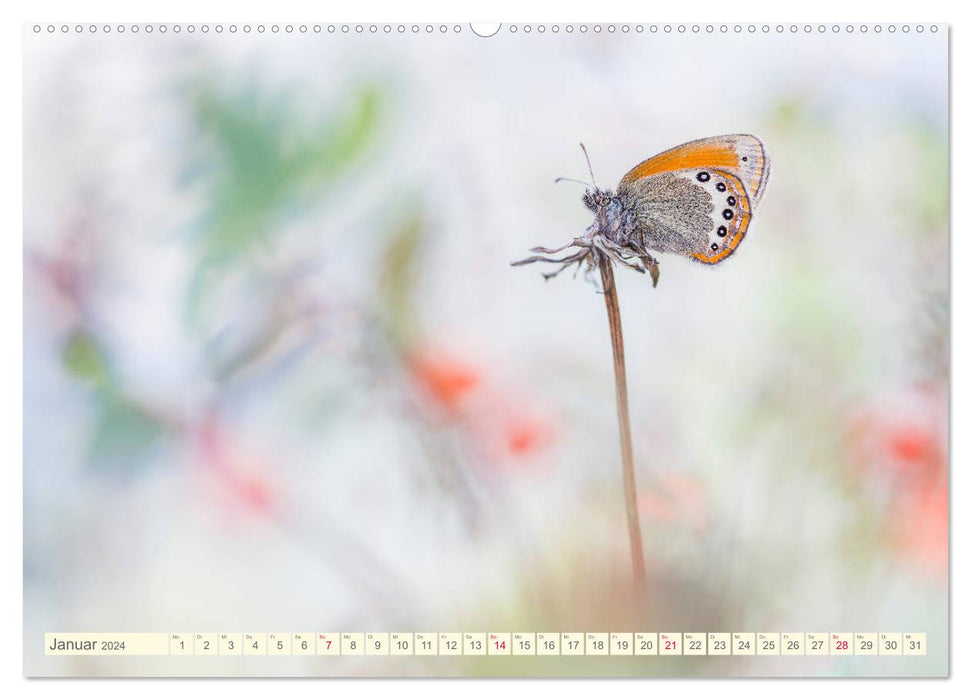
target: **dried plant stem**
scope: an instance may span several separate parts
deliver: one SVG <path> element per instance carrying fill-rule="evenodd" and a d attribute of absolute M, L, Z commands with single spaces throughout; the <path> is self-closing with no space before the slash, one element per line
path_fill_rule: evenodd
<path fill-rule="evenodd" d="M 635 479 L 627 389 L 623 339 L 619 303 L 612 268 L 612 262 L 605 256 L 599 256 L 599 264 L 610 330 L 613 353 L 616 395 L 622 464 L 625 502 L 635 586 L 636 591 L 642 596 L 646 593 L 646 576 L 639 515 L 637 504 Z"/>

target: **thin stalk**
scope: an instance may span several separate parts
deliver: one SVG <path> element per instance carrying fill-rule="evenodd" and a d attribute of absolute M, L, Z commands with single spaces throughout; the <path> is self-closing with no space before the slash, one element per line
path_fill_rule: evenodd
<path fill-rule="evenodd" d="M 642 595 L 646 592 L 646 576 L 639 515 L 637 504 L 635 474 L 634 470 L 623 339 L 618 296 L 615 285 L 611 261 L 606 256 L 600 255 L 599 264 L 609 324 L 613 353 L 616 395 L 622 463 L 625 502 L 635 586 L 636 591 Z"/>

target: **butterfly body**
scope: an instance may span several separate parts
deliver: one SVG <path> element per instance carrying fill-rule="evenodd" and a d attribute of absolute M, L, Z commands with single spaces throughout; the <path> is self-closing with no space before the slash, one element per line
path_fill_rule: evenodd
<path fill-rule="evenodd" d="M 747 234 L 752 216 L 764 193 L 770 170 L 770 162 L 763 143 L 754 135 L 736 134 L 692 141 L 643 161 L 624 176 L 615 191 L 593 186 L 584 193 L 583 202 L 594 214 L 594 221 L 580 237 L 564 248 L 576 246 L 582 250 L 563 259 L 531 258 L 519 263 L 539 261 L 558 262 L 568 265 L 585 259 L 592 264 L 602 255 L 640 271 L 650 270 L 656 284 L 658 264 L 651 253 L 677 254 L 705 264 L 717 264 L 732 255 Z M 537 252 L 557 252 L 549 249 L 538 248 Z M 638 259 L 643 266 L 630 262 Z"/>

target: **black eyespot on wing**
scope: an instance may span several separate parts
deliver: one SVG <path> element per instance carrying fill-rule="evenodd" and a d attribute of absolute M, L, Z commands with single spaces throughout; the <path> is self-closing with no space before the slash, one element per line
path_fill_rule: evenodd
<path fill-rule="evenodd" d="M 719 246 L 718 245 L 717 243 L 712 243 L 711 246 L 711 250 L 716 251 L 717 251 Z"/>
<path fill-rule="evenodd" d="M 716 189 L 720 192 L 725 192 L 726 190 L 726 186 L 723 182 L 719 182 L 718 184 L 717 182 Z"/>
<path fill-rule="evenodd" d="M 733 210 L 729 209 L 725 209 L 722 213 L 724 219 L 729 220 L 733 218 L 734 214 Z"/>
<path fill-rule="evenodd" d="M 736 202 L 736 198 L 733 196 L 729 196 L 727 199 L 727 204 L 730 206 L 735 206 Z"/>
<path fill-rule="evenodd" d="M 719 226 L 717 230 L 717 235 L 720 237 L 725 237 L 727 234 L 727 228 L 723 225 L 724 226 Z"/>
<path fill-rule="evenodd" d="M 743 162 L 747 162 L 748 161 L 748 157 L 747 156 L 743 156 L 742 159 Z"/>
<path fill-rule="evenodd" d="M 697 176 L 697 180 L 701 182 L 706 182 L 710 180 L 710 174 L 707 172 L 702 171 L 704 172 L 699 172 Z"/>

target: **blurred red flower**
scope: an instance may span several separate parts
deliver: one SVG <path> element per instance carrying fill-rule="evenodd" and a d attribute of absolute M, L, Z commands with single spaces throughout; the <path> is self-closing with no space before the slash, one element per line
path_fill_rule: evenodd
<path fill-rule="evenodd" d="M 478 364 L 457 353 L 426 347 L 407 356 L 406 368 L 421 395 L 428 403 L 431 409 L 439 412 L 469 439 L 474 448 L 491 466 L 505 466 L 521 458 L 532 458 L 548 444 L 552 436 L 552 422 L 543 410 L 532 401 L 487 377 Z"/>
<path fill-rule="evenodd" d="M 196 436 L 201 461 L 214 475 L 224 493 L 228 494 L 233 501 L 252 513 L 262 515 L 270 515 L 276 508 L 276 502 L 269 485 L 262 475 L 266 470 L 265 465 L 248 450 L 243 450 L 240 445 L 236 444 L 217 421 L 212 417 L 206 417 L 198 428 Z"/>
<path fill-rule="evenodd" d="M 926 574 L 931 574 L 946 580 L 948 569 L 948 487 L 944 484 L 937 484 L 920 491 L 904 495 L 894 503 L 889 516 L 893 544 L 896 550 L 910 559 L 914 568 Z"/>
<path fill-rule="evenodd" d="M 885 501 L 885 529 L 896 552 L 909 560 L 917 571 L 946 577 L 948 561 L 948 500 L 947 467 L 948 404 L 946 386 L 918 385 L 873 397 L 852 415 L 848 437 L 848 455 L 864 488 L 873 497 Z"/>
<path fill-rule="evenodd" d="M 947 419 L 948 413 L 946 388 L 919 386 L 874 397 L 854 412 L 849 421 L 849 452 L 851 461 L 868 476 L 900 482 L 905 486 L 937 478 L 946 471 L 947 457 Z"/>
<path fill-rule="evenodd" d="M 480 384 L 480 374 L 477 368 L 462 360 L 442 353 L 424 351 L 408 356 L 408 369 L 421 390 L 444 410 L 451 412 L 457 411 L 464 398 Z"/>
<path fill-rule="evenodd" d="M 658 476 L 652 486 L 644 487 L 638 497 L 638 509 L 645 518 L 664 525 L 679 527 L 689 527 L 700 534 L 708 529 L 708 497 L 703 483 L 690 475 L 670 472 Z"/>
<path fill-rule="evenodd" d="M 509 451 L 514 454 L 525 454 L 536 448 L 543 438 L 545 429 L 539 422 L 524 416 L 520 421 L 508 423 L 506 427 L 507 440 Z"/>
<path fill-rule="evenodd" d="M 551 420 L 539 408 L 524 401 L 514 402 L 511 397 L 497 392 L 491 393 L 486 392 L 476 401 L 465 422 L 466 429 L 474 439 L 479 450 L 493 466 L 507 466 L 520 463 L 539 454 L 551 440 L 553 433 Z"/>
<path fill-rule="evenodd" d="M 30 249 L 27 254 L 30 276 L 35 276 L 44 286 L 45 298 L 57 320 L 70 326 L 76 325 L 84 315 L 95 280 L 98 250 L 98 242 L 82 216 L 70 226 L 68 233 L 47 249 Z"/>

